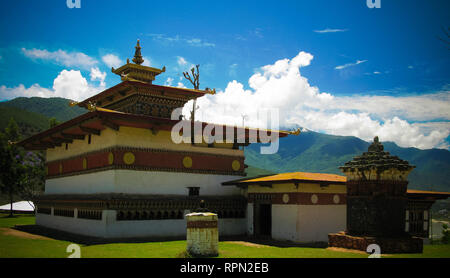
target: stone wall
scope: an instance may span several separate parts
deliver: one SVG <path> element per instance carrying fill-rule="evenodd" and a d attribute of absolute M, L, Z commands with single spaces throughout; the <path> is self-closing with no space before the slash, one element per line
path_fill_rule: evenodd
<path fill-rule="evenodd" d="M 329 247 L 335 247 L 359 250 L 366 251 L 367 247 L 372 244 L 376 244 L 380 246 L 381 254 L 402 253 L 423 253 L 423 241 L 421 238 L 413 237 L 402 237 L 396 238 L 376 237 L 351 236 L 344 233 L 344 232 L 334 234 L 329 234 L 328 239 L 329 243 Z"/>
<path fill-rule="evenodd" d="M 218 256 L 218 240 L 219 236 L 218 229 L 218 219 L 217 214 L 209 213 L 192 213 L 186 215 L 187 223 L 187 252 L 192 255 L 197 256 Z"/>

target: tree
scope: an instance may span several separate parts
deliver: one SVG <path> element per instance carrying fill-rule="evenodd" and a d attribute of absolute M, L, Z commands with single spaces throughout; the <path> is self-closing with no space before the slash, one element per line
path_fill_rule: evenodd
<path fill-rule="evenodd" d="M 184 77 L 191 82 L 191 83 L 194 87 L 195 91 L 199 89 L 199 66 L 201 65 L 196 65 L 197 72 L 195 72 L 195 68 L 193 67 L 191 68 L 192 78 L 189 72 L 183 72 Z M 197 109 L 196 104 L 196 99 L 194 99 L 193 105 L 193 109 L 191 112 L 191 119 L 193 123 L 195 120 L 195 110 Z"/>
<path fill-rule="evenodd" d="M 443 27 L 442 26 L 443 35 L 443 37 L 441 37 L 442 35 L 437 37 L 437 38 L 443 42 L 448 46 L 450 46 L 450 27 L 445 28 Z"/>
<path fill-rule="evenodd" d="M 442 227 L 442 233 L 443 237 L 442 238 L 442 242 L 447 244 L 450 243 L 450 230 L 447 224 L 443 224 Z"/>
<path fill-rule="evenodd" d="M 12 117 L 4 133 L 0 132 L 0 165 L 1 169 L 0 182 L 0 191 L 9 196 L 10 204 L 10 217 L 13 217 L 13 208 L 14 196 L 18 196 L 22 199 L 28 200 L 32 200 L 43 191 L 45 180 L 45 160 L 43 154 L 39 152 L 26 152 L 15 143 L 20 140 L 20 134 L 16 123 Z"/>
<path fill-rule="evenodd" d="M 10 216 L 13 217 L 13 208 L 12 204 L 14 199 L 14 195 L 17 191 L 19 182 L 19 180 L 25 169 L 21 162 L 20 162 L 22 150 L 15 144 L 13 142 L 19 141 L 20 137 L 17 125 L 13 118 L 11 118 L 8 125 L 5 129 L 4 133 L 0 133 L 0 166 L 2 170 L 0 178 L 1 186 L 0 188 L 3 194 L 8 194 L 11 205 L 10 210 Z"/>
<path fill-rule="evenodd" d="M 22 200 L 33 200 L 44 191 L 45 178 L 46 174 L 45 167 L 45 160 L 44 155 L 40 152 L 27 152 L 22 159 L 22 163 L 21 163 L 24 168 L 22 174 L 18 180 L 18 184 L 19 184 L 17 193 Z"/>
<path fill-rule="evenodd" d="M 192 78 L 191 75 L 190 76 L 189 72 L 183 72 L 184 77 L 191 82 L 191 83 L 194 87 L 195 91 L 199 89 L 199 66 L 201 65 L 196 65 L 197 72 L 195 72 L 195 68 L 193 67 L 191 68 Z M 193 125 L 195 122 L 195 110 L 198 108 L 196 104 L 196 97 L 193 102 L 193 108 L 191 112 L 191 119 Z M 194 143 L 194 129 L 192 126 L 191 131 L 191 141 L 193 145 Z"/>
<path fill-rule="evenodd" d="M 54 127 L 60 124 L 59 120 L 58 122 L 56 118 L 53 117 L 49 119 L 49 124 L 50 128 Z"/>

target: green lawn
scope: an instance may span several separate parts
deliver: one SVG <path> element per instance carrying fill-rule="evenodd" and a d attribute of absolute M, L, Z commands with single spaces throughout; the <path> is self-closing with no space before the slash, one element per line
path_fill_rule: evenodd
<path fill-rule="evenodd" d="M 61 258 L 68 257 L 70 254 L 65 251 L 72 242 L 52 239 L 39 238 L 35 235 L 12 231 L 8 229 L 18 225 L 30 225 L 34 224 L 34 216 L 21 216 L 14 218 L 6 218 L 5 215 L 0 214 L 0 258 Z M 324 248 L 284 247 L 279 247 L 238 242 L 223 241 L 219 243 L 219 257 L 226 258 L 367 258 L 366 254 L 346 252 L 331 251 Z M 175 258 L 180 256 L 184 252 L 186 245 L 186 241 L 166 241 L 164 242 L 128 243 L 114 243 L 90 245 L 81 245 L 81 258 Z M 438 258 L 443 257 L 450 258 L 450 245 L 424 245 L 424 254 L 398 254 L 387 257 L 420 258 Z"/>

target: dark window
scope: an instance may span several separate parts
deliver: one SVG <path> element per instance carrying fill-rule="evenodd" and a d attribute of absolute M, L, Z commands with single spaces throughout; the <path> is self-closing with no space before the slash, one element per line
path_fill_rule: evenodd
<path fill-rule="evenodd" d="M 189 191 L 189 196 L 199 196 L 199 189 L 201 188 L 197 187 L 188 187 Z"/>
<path fill-rule="evenodd" d="M 91 134 L 89 134 L 88 137 L 88 144 L 91 144 Z"/>

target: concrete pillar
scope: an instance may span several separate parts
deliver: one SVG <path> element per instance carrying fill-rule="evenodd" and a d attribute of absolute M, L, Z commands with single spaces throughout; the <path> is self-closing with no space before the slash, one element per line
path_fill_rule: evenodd
<path fill-rule="evenodd" d="M 218 218 L 217 214 L 206 212 L 195 212 L 186 215 L 187 225 L 187 252 L 194 256 L 218 256 Z"/>

